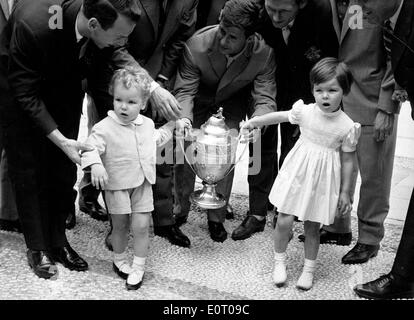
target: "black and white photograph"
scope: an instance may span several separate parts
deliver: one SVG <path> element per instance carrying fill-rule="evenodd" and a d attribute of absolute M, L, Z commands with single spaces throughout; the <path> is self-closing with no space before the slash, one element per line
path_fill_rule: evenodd
<path fill-rule="evenodd" d="M 414 0 L 0 0 L 0 304 L 26 301 L 128 301 L 157 319 L 257 319 L 259 310 L 264 317 L 278 303 L 300 301 L 414 300 L 414 63 Z"/>

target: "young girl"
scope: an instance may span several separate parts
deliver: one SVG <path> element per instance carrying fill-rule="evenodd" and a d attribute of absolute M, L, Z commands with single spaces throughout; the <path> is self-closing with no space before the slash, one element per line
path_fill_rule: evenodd
<path fill-rule="evenodd" d="M 274 235 L 275 249 L 273 279 L 277 286 L 283 286 L 287 278 L 285 262 L 289 236 L 295 216 L 304 223 L 305 237 L 305 259 L 303 271 L 297 283 L 297 287 L 304 290 L 312 288 L 313 277 L 319 245 L 319 230 L 321 225 L 329 225 L 333 223 L 336 214 L 345 214 L 351 210 L 350 192 L 351 176 L 355 163 L 355 151 L 360 132 L 360 125 L 352 121 L 341 109 L 341 102 L 343 95 L 349 92 L 352 80 L 352 76 L 346 65 L 333 58 L 325 58 L 316 64 L 310 72 L 310 79 L 315 102 L 306 106 L 301 99 L 295 103 L 290 111 L 275 112 L 252 118 L 243 124 L 241 129 L 245 131 L 257 127 L 289 121 L 300 126 L 301 136 L 286 158 L 270 192 L 269 199 L 278 209 L 279 213 Z M 252 137 L 250 132 L 247 137 Z"/>
<path fill-rule="evenodd" d="M 156 147 L 165 143 L 171 138 L 175 123 L 171 121 L 156 131 L 152 120 L 139 114 L 149 99 L 151 79 L 143 69 L 126 68 L 115 72 L 110 85 L 110 92 L 113 96 L 114 111 L 108 111 L 108 116 L 93 127 L 91 134 L 86 142 L 96 148 L 92 151 L 82 153 L 82 169 L 90 167 L 92 183 L 95 187 L 104 189 L 105 198 L 113 224 L 112 239 L 114 256 L 113 261 L 113 269 L 118 275 L 126 280 L 126 286 L 128 290 L 136 290 L 141 286 L 144 273 L 144 268 L 149 246 L 149 232 L 150 214 L 153 209 L 153 199 L 152 186 L 155 182 Z M 132 266 L 127 263 L 126 251 L 130 223 L 132 227 L 134 256 Z"/>

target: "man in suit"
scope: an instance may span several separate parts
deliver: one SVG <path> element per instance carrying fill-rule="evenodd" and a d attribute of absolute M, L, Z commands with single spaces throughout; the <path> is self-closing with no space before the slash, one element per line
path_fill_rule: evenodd
<path fill-rule="evenodd" d="M 328 2 L 317 0 L 312 1 L 304 0 L 265 0 L 264 4 L 266 12 L 262 23 L 258 31 L 263 37 L 268 45 L 274 49 L 277 64 L 276 75 L 277 94 L 276 99 L 278 110 L 289 110 L 297 100 L 302 99 L 307 103 L 314 101 L 310 87 L 309 74 L 311 67 L 320 59 L 327 56 L 337 57 L 338 46 L 334 29 L 330 25 L 327 15 L 323 14 L 329 6 Z M 274 180 L 285 157 L 294 145 L 300 134 L 298 126 L 283 122 L 280 126 L 281 138 L 281 153 L 278 166 L 277 152 L 278 130 L 278 125 L 268 126 L 264 131 L 261 141 L 261 171 L 257 174 L 248 176 L 249 186 L 249 205 L 250 209 L 245 219 L 232 233 L 232 239 L 237 240 L 246 239 L 256 232 L 263 231 L 266 219 L 268 204 L 268 196 Z M 278 217 L 275 215 L 274 223 Z"/>
<path fill-rule="evenodd" d="M 357 285 L 353 290 L 361 297 L 373 299 L 385 299 L 414 298 L 414 189 L 409 204 L 409 205 L 401 239 L 391 272 L 367 283 Z M 405 89 L 408 94 L 412 111 L 411 115 L 414 121 L 414 110 L 413 106 L 414 100 L 414 2 L 407 0 L 399 0 L 400 6 L 394 16 L 388 19 L 395 22 L 394 33 L 395 37 L 391 37 L 392 43 L 390 47 L 392 68 L 394 73 L 395 80 L 399 87 Z"/>
<path fill-rule="evenodd" d="M 21 232 L 21 228 L 18 216 L 11 184 L 8 174 L 7 158 L 3 146 L 2 131 L 0 127 L 0 230 L 12 231 L 17 232 Z M 14 0 L 0 0 L 0 34 L 5 26 L 14 4 Z"/>
<path fill-rule="evenodd" d="M 230 0 L 225 5 L 222 11 L 219 26 L 212 26 L 201 29 L 186 43 L 183 60 L 179 67 L 175 89 L 176 97 L 183 109 L 182 115 L 186 122 L 192 122 L 194 128 L 199 128 L 212 114 L 216 113 L 219 106 L 223 107 L 223 114 L 230 129 L 238 129 L 239 123 L 248 115 L 252 117 L 275 110 L 276 87 L 274 78 L 275 66 L 273 50 L 266 45 L 262 37 L 254 32 L 259 20 L 262 7 L 256 0 Z M 187 216 L 190 208 L 189 197 L 194 188 L 194 175 L 186 162 L 176 166 L 176 174 L 182 177 L 181 184 L 176 186 L 181 206 L 181 215 Z M 222 242 L 227 238 L 227 233 L 223 226 L 226 212 L 226 207 L 214 210 L 208 210 L 208 224 L 211 238 L 215 241 Z M 231 191 L 233 176 L 233 172 L 218 183 L 217 191 L 223 194 L 228 201 Z"/>
<path fill-rule="evenodd" d="M 343 102 L 344 111 L 355 121 L 362 125 L 361 137 L 357 146 L 357 155 L 361 180 L 360 196 L 357 210 L 358 220 L 358 240 L 356 244 L 342 259 L 342 263 L 347 264 L 363 263 L 376 256 L 384 233 L 384 221 L 389 211 L 389 199 L 396 138 L 396 130 L 399 108 L 399 103 L 392 100 L 394 81 L 390 63 L 387 63 L 387 53 L 383 43 L 383 25 L 369 18 L 362 10 L 362 6 L 378 8 L 377 13 L 381 18 L 395 10 L 397 0 L 381 2 L 370 0 L 351 0 L 347 2 L 330 0 L 331 6 L 332 22 L 340 44 L 338 57 L 348 65 L 354 77 L 350 93 L 344 97 Z M 323 228 L 330 238 L 337 238 L 337 234 L 350 234 L 350 214 L 343 218 L 337 218 L 334 224 Z"/>
<path fill-rule="evenodd" d="M 175 79 L 175 74 L 184 43 L 195 31 L 197 0 L 138 0 L 137 4 L 142 13 L 134 31 L 129 36 L 127 50 L 136 61 L 164 88 L 171 89 Z M 170 163 L 165 162 L 157 164 L 157 177 L 155 185 L 153 185 L 154 203 L 153 221 L 155 234 L 165 238 L 173 244 L 184 247 L 190 247 L 190 239 L 178 228 L 185 221 L 175 221 L 173 213 L 173 168 L 171 159 Z M 96 61 L 93 73 L 88 81 L 91 87 L 90 92 L 96 106 L 98 114 L 98 119 L 102 119 L 106 116 L 106 112 L 112 108 L 112 98 L 108 93 L 107 88 L 113 72 L 117 65 L 123 63 L 123 56 L 116 56 L 115 62 L 113 56 L 107 61 Z M 145 114 L 153 119 L 157 127 L 163 125 L 169 116 L 165 113 L 157 112 L 157 102 L 152 99 Z M 82 183 L 81 192 L 87 198 L 96 200 L 98 193 L 90 183 Z M 173 146 L 172 142 L 158 149 L 158 157 L 162 154 L 173 155 Z M 111 250 L 110 232 L 105 241 L 107 247 Z M 170 159 L 167 155 L 165 159 Z"/>
<path fill-rule="evenodd" d="M 88 269 L 88 264 L 70 247 L 65 234 L 65 220 L 69 209 L 73 204 L 73 185 L 76 180 L 76 163 L 80 163 L 79 150 L 91 150 L 88 146 L 76 141 L 83 97 L 82 79 L 85 75 L 88 58 L 86 54 L 90 45 L 100 48 L 124 44 L 139 17 L 139 11 L 134 1 L 94 0 L 20 0 L 13 11 L 0 39 L 0 90 L 1 122 L 5 135 L 5 148 L 8 156 L 10 176 L 16 195 L 16 202 L 27 248 L 28 263 L 36 275 L 46 279 L 55 278 L 57 274 L 56 261 L 71 270 L 83 271 Z"/>
<path fill-rule="evenodd" d="M 227 0 L 204 0 L 199 2 L 197 9 L 197 19 L 196 28 L 197 30 L 206 26 L 210 25 L 217 24 L 220 12 Z"/>

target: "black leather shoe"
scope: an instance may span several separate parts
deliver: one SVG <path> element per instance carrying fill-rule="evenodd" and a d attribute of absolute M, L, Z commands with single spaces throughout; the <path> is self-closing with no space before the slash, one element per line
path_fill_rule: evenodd
<path fill-rule="evenodd" d="M 110 232 L 106 235 L 105 240 L 105 244 L 106 248 L 110 251 L 113 251 L 113 247 L 111 241 L 111 232 Z"/>
<path fill-rule="evenodd" d="M 59 248 L 55 248 L 51 251 L 52 255 L 52 258 L 57 262 L 61 263 L 62 265 L 70 270 L 81 271 L 85 271 L 88 269 L 88 265 L 86 261 L 79 256 L 69 245 L 64 246 L 66 247 Z"/>
<path fill-rule="evenodd" d="M 226 209 L 226 214 L 225 218 L 228 220 L 230 220 L 234 219 L 234 214 L 232 206 L 229 204 L 227 204 Z"/>
<path fill-rule="evenodd" d="M 175 225 L 172 225 L 168 226 L 162 226 L 154 227 L 154 234 L 161 237 L 165 238 L 172 244 L 183 247 L 190 247 L 190 241 L 188 237 Z"/>
<path fill-rule="evenodd" d="M 258 232 L 262 232 L 264 229 L 266 221 L 266 218 L 261 221 L 260 221 L 255 217 L 250 215 L 246 217 L 240 225 L 233 231 L 231 236 L 233 240 L 241 240 L 249 238 L 252 234 Z"/>
<path fill-rule="evenodd" d="M 380 300 L 385 299 L 413 298 L 414 298 L 414 284 L 410 283 L 406 283 L 402 284 L 397 282 L 394 276 L 390 272 L 390 274 L 380 276 L 379 278 L 370 282 L 363 284 L 359 284 L 353 288 L 357 295 L 364 298 Z"/>
<path fill-rule="evenodd" d="M 56 279 L 58 270 L 54 262 L 50 257 L 48 253 L 44 251 L 32 250 L 30 248 L 27 252 L 28 263 L 36 275 L 41 278 L 48 279 Z"/>
<path fill-rule="evenodd" d="M 370 245 L 364 244 L 357 242 L 355 246 L 342 258 L 342 263 L 345 264 L 359 264 L 367 262 L 370 258 L 375 257 L 377 254 L 379 249 L 379 245 Z"/>
<path fill-rule="evenodd" d="M 107 221 L 108 219 L 108 215 L 105 209 L 101 206 L 97 200 L 93 200 L 95 201 L 79 201 L 79 210 L 87 214 L 93 218 L 94 219 L 101 221 Z"/>
<path fill-rule="evenodd" d="M 220 242 L 224 242 L 227 238 L 227 233 L 223 225 L 223 223 L 214 222 L 212 221 L 208 221 L 208 227 L 210 234 L 210 236 L 213 241 Z"/>
<path fill-rule="evenodd" d="M 12 220 L 0 219 L 0 230 L 8 231 L 12 232 L 16 232 L 21 233 L 22 231 L 20 222 L 17 218 L 17 220 Z"/>
<path fill-rule="evenodd" d="M 175 219 L 175 224 L 178 228 L 179 227 L 186 223 L 188 218 L 188 216 L 177 216 Z"/>
<path fill-rule="evenodd" d="M 335 233 L 322 229 L 320 229 L 320 244 L 331 244 L 335 245 L 346 246 L 350 245 L 350 244 L 352 240 L 352 232 L 346 233 Z M 300 242 L 304 242 L 305 240 L 305 236 L 306 235 L 302 234 L 298 236 L 298 238 Z"/>
<path fill-rule="evenodd" d="M 74 228 L 76 224 L 76 216 L 74 212 L 70 212 L 72 213 L 69 213 L 65 223 L 66 225 L 66 229 L 68 229 L 69 230 Z"/>

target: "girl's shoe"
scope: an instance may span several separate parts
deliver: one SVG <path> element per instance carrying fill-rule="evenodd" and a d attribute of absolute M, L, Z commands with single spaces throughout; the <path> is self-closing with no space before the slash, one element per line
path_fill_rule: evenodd
<path fill-rule="evenodd" d="M 133 270 L 128 276 L 126 283 L 126 286 L 127 290 L 136 290 L 141 287 L 143 279 L 144 273 L 144 271 L 140 270 Z"/>
<path fill-rule="evenodd" d="M 121 264 L 119 268 L 113 262 L 113 269 L 115 273 L 123 279 L 126 280 L 131 272 L 131 267 L 126 263 L 128 262 L 123 262 L 125 263 Z"/>
<path fill-rule="evenodd" d="M 304 290 L 308 290 L 312 288 L 313 282 L 313 272 L 305 272 L 307 271 L 303 272 L 298 280 L 296 287 L 299 289 Z"/>
<path fill-rule="evenodd" d="M 274 269 L 273 272 L 273 281 L 277 287 L 281 287 L 285 284 L 287 277 L 286 269 L 286 265 L 283 263 L 275 263 Z"/>

